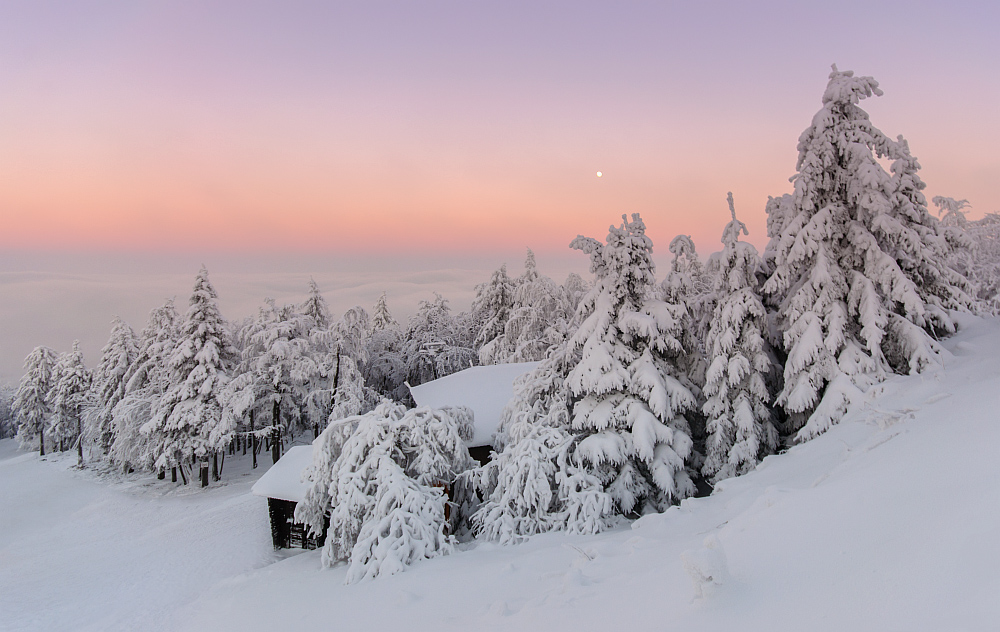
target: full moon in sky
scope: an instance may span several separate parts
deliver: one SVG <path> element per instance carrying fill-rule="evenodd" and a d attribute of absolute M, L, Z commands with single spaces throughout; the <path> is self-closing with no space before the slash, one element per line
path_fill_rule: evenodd
<path fill-rule="evenodd" d="M 599 178 L 603 176 L 603 173 L 601 171 L 597 171 L 596 174 L 597 177 Z"/>

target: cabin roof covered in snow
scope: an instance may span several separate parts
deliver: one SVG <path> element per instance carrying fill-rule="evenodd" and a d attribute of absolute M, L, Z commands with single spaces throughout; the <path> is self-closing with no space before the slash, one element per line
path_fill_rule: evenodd
<path fill-rule="evenodd" d="M 302 473 L 305 468 L 312 464 L 313 445 L 291 447 L 252 487 L 251 493 L 258 496 L 298 502 L 303 500 L 311 484 L 302 481 Z"/>
<path fill-rule="evenodd" d="M 470 447 L 490 445 L 494 434 L 499 426 L 501 412 L 513 394 L 513 381 L 519 376 L 529 372 L 538 366 L 538 362 L 475 366 L 421 385 L 409 387 L 411 395 L 418 406 L 429 406 L 433 408 L 462 405 L 473 409 L 475 430 L 473 439 L 466 444 Z"/>

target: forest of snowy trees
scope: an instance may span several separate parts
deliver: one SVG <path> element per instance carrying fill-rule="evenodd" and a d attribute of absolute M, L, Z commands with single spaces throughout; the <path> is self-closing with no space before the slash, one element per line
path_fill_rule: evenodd
<path fill-rule="evenodd" d="M 819 110 L 800 137 L 793 192 L 767 201 L 768 244 L 762 254 L 741 238 L 748 234 L 731 193 L 719 251 L 700 259 L 689 236 L 680 235 L 670 243 L 671 265 L 658 280 L 645 224 L 638 214 L 623 216 L 603 240 L 579 236 L 569 246 L 589 256 L 592 281 L 572 274 L 561 284 L 539 272 L 530 249 L 519 277 L 502 266 L 478 287 L 469 312 L 454 313 L 441 294 L 423 302 L 405 325 L 394 320 L 384 293 L 370 309 L 355 307 L 340 316 L 332 314 L 315 282 L 300 305 L 280 305 L 266 299 L 256 316 L 237 321 L 223 319 L 207 270 L 200 270 L 186 306 L 169 301 L 153 310 L 140 333 L 117 317 L 95 368 L 87 369 L 77 345 L 65 354 L 40 346 L 27 355 L 19 388 L 0 397 L 0 432 L 37 451 L 74 450 L 81 464 L 93 460 L 179 482 L 218 480 L 224 454 L 278 457 L 295 436 L 315 440 L 315 463 L 307 473 L 312 488 L 295 515 L 318 532 L 330 520 L 323 563 L 347 562 L 349 582 L 397 571 L 412 561 L 451 552 L 457 537 L 478 537 L 507 544 L 549 530 L 592 534 L 626 519 L 657 511 L 755 467 L 763 457 L 826 431 L 872 386 L 892 375 L 919 372 L 940 362 L 940 338 L 955 331 L 954 312 L 996 314 L 1000 307 L 1000 214 L 970 222 L 965 216 L 967 201 L 935 196 L 929 210 L 917 161 L 903 137 L 889 138 L 872 124 L 860 101 L 883 94 L 874 79 L 833 69 Z M 493 459 L 482 467 L 468 456 L 471 421 L 468 409 L 414 409 L 407 388 L 474 365 L 540 361 L 538 368 L 519 379 L 495 437 Z"/>

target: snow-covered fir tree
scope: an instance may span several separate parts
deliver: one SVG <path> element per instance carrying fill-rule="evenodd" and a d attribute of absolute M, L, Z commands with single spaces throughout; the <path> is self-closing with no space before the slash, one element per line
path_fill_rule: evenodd
<path fill-rule="evenodd" d="M 604 491 L 602 481 L 574 457 L 578 436 L 571 426 L 571 395 L 565 380 L 568 372 L 580 355 L 565 343 L 559 346 L 532 372 L 515 381 L 514 395 L 502 412 L 500 426 L 493 442 L 496 452 L 487 464 L 468 473 L 466 477 L 484 498 L 471 517 L 473 531 L 490 540 L 505 544 L 513 544 L 530 535 L 555 530 L 564 530 L 571 533 L 596 533 L 610 526 L 614 508 L 611 496 Z"/>
<path fill-rule="evenodd" d="M 89 440 L 97 444 L 103 454 L 108 455 L 114 438 L 113 411 L 125 395 L 129 369 L 137 359 L 138 351 L 135 333 L 129 325 L 116 315 L 112 322 L 112 330 L 107 344 L 103 347 L 101 359 L 94 372 L 92 390 L 92 400 L 89 404 L 87 412 L 86 434 Z"/>
<path fill-rule="evenodd" d="M 718 263 L 714 258 L 710 258 L 708 267 L 702 263 L 696 251 L 694 242 L 689 235 L 678 235 L 670 243 L 668 249 L 673 256 L 670 268 L 660 287 L 663 299 L 668 303 L 683 307 L 681 341 L 685 354 L 679 360 L 688 385 L 701 403 L 701 388 L 704 384 L 704 377 L 707 365 L 704 343 L 715 305 L 714 280 Z"/>
<path fill-rule="evenodd" d="M 564 345 L 557 346 L 536 370 L 516 383 L 514 397 L 505 409 L 495 443 L 501 452 L 476 475 L 484 501 L 473 518 L 477 531 L 492 539 L 508 543 L 541 531 L 564 529 L 576 532 L 596 532 L 609 525 L 615 515 L 662 509 L 695 491 L 684 463 L 693 448 L 686 414 L 695 404 L 694 397 L 681 380 L 677 362 L 685 354 L 679 339 L 683 308 L 655 298 L 652 244 L 638 215 L 631 220 L 610 229 L 606 243 L 579 236 L 570 246 L 590 255 L 595 284 L 579 306 L 580 327 Z"/>
<path fill-rule="evenodd" d="M 324 513 L 330 512 L 329 532 L 322 556 L 324 567 L 343 560 L 348 563 L 347 582 L 351 583 L 401 571 L 414 561 L 450 553 L 454 547 L 454 538 L 447 535 L 446 498 L 443 488 L 474 464 L 464 443 L 472 434 L 472 411 L 460 408 L 436 410 L 427 408 L 406 409 L 385 401 L 372 412 L 331 424 L 317 440 L 313 466 L 308 472 L 311 487 L 304 500 L 296 509 L 296 519 L 309 524 L 314 532 L 322 531 Z"/>
<path fill-rule="evenodd" d="M 170 375 L 169 362 L 178 341 L 180 317 L 171 298 L 163 305 L 152 310 L 140 335 L 135 359 L 130 365 L 125 375 L 123 397 L 112 410 L 112 441 L 109 452 L 109 459 L 123 468 L 136 467 L 151 470 L 157 457 L 153 447 L 161 444 L 159 432 L 150 430 L 142 433 L 142 427 L 159 411 L 160 399 L 170 386 Z"/>
<path fill-rule="evenodd" d="M 40 455 L 45 455 L 45 435 L 48 428 L 51 411 L 48 395 L 54 384 L 54 371 L 59 355 L 53 350 L 44 346 L 38 346 L 25 358 L 24 365 L 25 372 L 21 379 L 13 400 L 13 408 L 18 423 L 16 438 L 23 449 L 37 443 Z"/>
<path fill-rule="evenodd" d="M 566 339 L 572 312 L 564 291 L 550 278 L 537 272 L 533 251 L 529 249 L 525 264 L 525 272 L 516 282 L 509 316 L 502 334 L 495 341 L 489 354 L 480 353 L 481 359 L 486 359 L 493 363 L 538 361 L 544 358 L 549 349 Z"/>
<path fill-rule="evenodd" d="M 16 389 L 10 385 L 0 385 L 0 438 L 14 438 L 17 431 L 17 422 L 16 415 L 13 408 L 13 401 Z"/>
<path fill-rule="evenodd" d="M 677 364 L 685 355 L 680 341 L 683 307 L 656 299 L 651 240 L 645 234 L 645 226 L 638 214 L 633 214 L 631 223 L 625 218 L 620 228 L 610 227 L 606 245 L 591 238 L 578 237 L 570 246 L 589 254 L 597 281 L 583 302 L 590 313 L 570 340 L 570 346 L 580 350 L 580 361 L 570 372 L 566 380 L 575 401 L 570 425 L 583 436 L 575 453 L 598 476 L 620 512 L 626 514 L 647 508 L 660 510 L 695 491 L 684 464 L 692 448 L 688 421 L 684 416 L 696 403 L 690 390 L 683 384 Z"/>
<path fill-rule="evenodd" d="M 398 328 L 399 324 L 393 317 L 388 307 L 387 302 L 386 292 L 382 292 L 372 310 L 370 322 L 370 333 L 391 328 Z"/>
<path fill-rule="evenodd" d="M 226 387 L 223 398 L 226 409 L 225 419 L 231 434 L 245 420 L 253 419 L 253 427 L 249 430 L 259 439 L 267 438 L 270 443 L 273 463 L 280 459 L 282 434 L 304 429 L 304 414 L 310 394 L 320 373 L 318 363 L 312 352 L 310 328 L 314 322 L 312 318 L 298 313 L 290 306 L 279 307 L 269 298 L 260 310 L 258 318 L 243 328 L 240 335 L 243 341 L 242 356 L 233 378 Z"/>
<path fill-rule="evenodd" d="M 370 330 L 365 343 L 367 360 L 360 366 L 365 384 L 383 396 L 399 402 L 405 401 L 410 395 L 404 383 L 406 379 L 406 363 L 402 352 L 403 334 L 398 323 L 392 316 L 388 308 L 384 292 L 374 306 L 370 323 Z"/>
<path fill-rule="evenodd" d="M 52 413 L 49 434 L 62 449 L 68 449 L 75 446 L 78 454 L 78 465 L 83 466 L 83 437 L 82 417 L 91 384 L 92 378 L 84 363 L 83 355 L 79 348 L 79 341 L 75 340 L 70 352 L 61 355 L 53 370 L 53 384 L 48 396 L 51 403 Z"/>
<path fill-rule="evenodd" d="M 961 276 L 946 266 L 946 244 L 923 201 L 923 184 L 916 175 L 917 164 L 902 141 L 892 141 L 872 125 L 866 112 L 857 105 L 862 99 L 882 94 L 875 79 L 838 71 L 834 65 L 821 108 L 800 138 L 793 195 L 769 201 L 768 210 L 779 215 L 769 222 L 768 264 L 772 274 L 763 287 L 776 309 L 776 320 L 785 354 L 784 386 L 777 398 L 801 440 L 817 435 L 839 420 L 860 393 L 892 371 L 915 372 L 935 362 L 940 348 L 929 334 L 945 333 L 955 329 L 946 309 L 964 309 L 970 305 Z M 882 157 L 894 160 L 890 176 L 877 161 Z"/>
<path fill-rule="evenodd" d="M 769 373 L 773 370 L 766 343 L 767 320 L 756 273 L 760 267 L 759 254 L 751 244 L 739 241 L 740 233 L 749 234 L 745 225 L 737 220 L 732 197 L 730 192 L 728 198 L 732 220 L 724 229 L 722 239 L 724 248 L 719 259 L 719 269 L 714 290 L 718 298 L 705 343 L 709 365 L 704 390 L 707 400 L 702 408 L 707 418 L 706 458 L 701 473 L 715 481 L 742 474 L 753 469 L 761 457 L 776 449 L 778 437 L 769 408 L 771 397 L 767 387 Z"/>
<path fill-rule="evenodd" d="M 226 446 L 232 437 L 236 423 L 228 416 L 223 416 L 223 393 L 237 359 L 226 324 L 217 307 L 217 295 L 208 278 L 208 271 L 203 267 L 198 273 L 185 317 L 179 329 L 179 337 L 169 362 L 169 388 L 162 396 L 152 419 L 143 426 L 142 431 L 159 442 L 154 446 L 155 466 L 160 469 L 201 460 L 203 469 L 207 467 L 207 460 Z"/>
<path fill-rule="evenodd" d="M 436 293 L 433 301 L 420 301 L 417 313 L 411 318 L 407 329 L 403 348 L 407 369 L 407 380 L 412 386 L 445 376 L 473 365 L 479 359 L 469 335 L 469 328 L 458 325 L 452 315 L 447 299 Z"/>
<path fill-rule="evenodd" d="M 314 280 L 310 277 L 309 288 L 309 296 L 299 309 L 299 313 L 312 319 L 314 329 L 319 330 L 328 329 L 331 323 L 329 307 L 318 286 Z"/>
<path fill-rule="evenodd" d="M 949 259 L 949 263 L 958 270 L 966 273 L 971 281 L 983 312 L 995 314 L 1000 313 L 1000 213 L 986 213 L 983 218 L 964 222 L 958 226 L 948 226 L 953 233 L 958 232 L 967 248 L 956 247 Z"/>
<path fill-rule="evenodd" d="M 589 284 L 585 281 L 577 273 L 569 273 L 566 279 L 562 285 L 563 297 L 567 307 L 567 314 L 576 315 L 580 302 L 590 289 Z M 571 323 L 568 328 L 573 328 Z"/>
<path fill-rule="evenodd" d="M 503 334 L 513 306 L 514 282 L 509 278 L 505 264 L 494 272 L 490 280 L 476 286 L 476 295 L 472 304 L 472 311 L 478 326 L 478 333 L 475 340 L 475 346 L 479 351 L 480 364 L 496 364 L 495 358 L 498 349 L 502 344 Z"/>

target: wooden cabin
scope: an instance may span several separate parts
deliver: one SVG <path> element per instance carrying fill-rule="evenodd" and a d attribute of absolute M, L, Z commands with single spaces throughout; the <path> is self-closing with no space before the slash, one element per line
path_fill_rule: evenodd
<path fill-rule="evenodd" d="M 437 408 L 462 405 L 471 408 L 474 414 L 474 438 L 466 442 L 470 455 L 482 464 L 488 462 L 491 454 L 493 437 L 499 426 L 501 412 L 513 394 L 513 383 L 516 378 L 531 371 L 538 366 L 538 362 L 475 366 L 417 386 L 408 386 L 412 397 L 418 406 Z"/>
<path fill-rule="evenodd" d="M 506 364 L 474 367 L 410 388 L 411 395 L 418 406 L 441 407 L 462 405 L 472 409 L 474 416 L 474 437 L 466 443 L 472 457 L 484 464 L 490 460 L 493 436 L 499 425 L 501 412 L 513 394 L 513 383 L 516 378 L 534 369 L 539 363 Z M 274 549 L 291 548 L 314 549 L 324 545 L 327 533 L 328 523 L 319 537 L 309 537 L 307 526 L 294 520 L 295 505 L 304 500 L 309 484 L 302 481 L 302 473 L 312 462 L 313 446 L 293 446 L 253 486 L 251 492 L 255 495 L 267 498 Z"/>
<path fill-rule="evenodd" d="M 313 446 L 293 446 L 255 483 L 251 490 L 254 495 L 267 498 L 273 545 L 275 549 L 290 548 L 315 549 L 323 545 L 326 538 L 327 524 L 320 537 L 310 536 L 308 527 L 294 520 L 295 506 L 304 499 L 310 484 L 302 481 L 302 471 L 312 463 Z"/>

